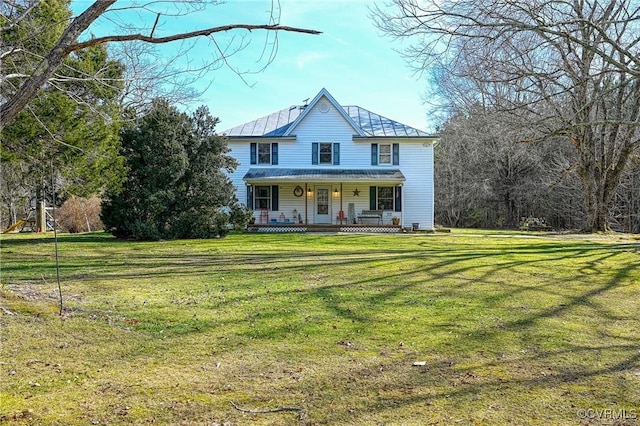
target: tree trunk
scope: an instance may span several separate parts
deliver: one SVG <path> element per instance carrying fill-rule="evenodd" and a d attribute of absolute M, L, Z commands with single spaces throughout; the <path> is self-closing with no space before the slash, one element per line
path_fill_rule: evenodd
<path fill-rule="evenodd" d="M 36 215 L 36 232 L 47 232 L 46 217 L 46 205 L 44 199 L 44 191 L 41 187 L 36 190 L 36 211 L 35 209 Z"/>
<path fill-rule="evenodd" d="M 583 231 L 588 232 L 610 232 L 609 222 L 609 218 L 614 205 L 616 191 L 619 185 L 620 177 L 620 173 L 614 168 L 608 168 L 604 170 L 592 163 L 580 167 L 579 173 L 581 178 L 584 195 L 585 205 L 587 216 L 586 221 L 583 227 Z"/>
<path fill-rule="evenodd" d="M 75 43 L 77 39 L 89 26 L 93 22 L 110 6 L 116 1 L 114 0 L 103 0 L 95 2 L 80 15 L 74 19 L 64 32 L 58 42 L 45 58 L 41 62 L 32 74 L 13 96 L 1 104 L 0 115 L 3 119 L 0 123 L 0 129 L 7 123 L 10 123 L 36 95 L 63 62 L 70 52 L 69 47 Z"/>
<path fill-rule="evenodd" d="M 601 205 L 595 205 L 587 210 L 587 218 L 583 231 L 588 233 L 599 232 L 609 232 L 610 230 L 608 223 L 609 209 L 608 209 Z"/>

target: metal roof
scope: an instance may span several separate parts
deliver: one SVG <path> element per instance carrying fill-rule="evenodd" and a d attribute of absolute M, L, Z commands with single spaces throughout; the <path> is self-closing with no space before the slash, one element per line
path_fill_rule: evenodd
<path fill-rule="evenodd" d="M 344 110 L 365 137 L 433 137 L 435 136 L 372 112 L 359 106 L 338 106 Z M 227 136 L 232 137 L 283 137 L 289 128 L 304 111 L 308 107 L 312 107 L 313 105 L 295 105 L 222 132 Z M 319 94 L 323 94 L 324 89 Z"/>
<path fill-rule="evenodd" d="M 267 180 L 276 181 L 315 181 L 334 182 L 357 181 L 377 181 L 400 182 L 405 181 L 405 177 L 399 169 L 326 169 L 316 168 L 306 169 L 270 168 L 253 168 L 249 169 L 243 178 L 244 181 L 263 181 Z"/>
<path fill-rule="evenodd" d="M 301 113 L 304 108 L 301 106 L 292 106 L 292 107 L 278 111 L 269 115 L 260 118 L 225 131 L 223 133 L 231 137 L 278 137 L 283 136 L 286 131 L 289 127 Z"/>
<path fill-rule="evenodd" d="M 428 137 L 433 136 L 425 132 L 385 117 L 358 106 L 343 106 L 346 112 L 363 131 L 367 136 L 384 137 Z"/>

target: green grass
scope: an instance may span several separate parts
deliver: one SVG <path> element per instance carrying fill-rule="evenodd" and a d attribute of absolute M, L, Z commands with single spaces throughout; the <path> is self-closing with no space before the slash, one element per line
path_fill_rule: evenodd
<path fill-rule="evenodd" d="M 3 235 L 0 319 L 0 424 L 181 424 L 348 425 L 499 424 L 639 424 L 640 407 L 640 242 L 625 236 L 569 236 L 456 230 L 446 235 L 292 235 L 238 234 L 216 241 L 121 242 L 103 234 L 61 235 L 59 241 L 64 314 L 59 316 L 52 236 Z M 286 406 L 299 406 L 303 411 L 256 414 L 243 413 L 232 406 L 232 401 L 242 408 L 262 410 Z"/>

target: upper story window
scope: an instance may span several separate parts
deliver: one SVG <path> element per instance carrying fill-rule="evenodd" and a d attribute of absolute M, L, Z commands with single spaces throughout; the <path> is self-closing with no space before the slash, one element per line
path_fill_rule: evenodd
<path fill-rule="evenodd" d="M 320 143 L 319 146 L 319 164 L 331 164 L 333 163 L 332 158 L 332 144 L 330 143 Z"/>
<path fill-rule="evenodd" d="M 312 164 L 317 165 L 340 165 L 340 143 L 326 143 L 324 142 L 320 143 L 316 143 L 312 143 Z"/>
<path fill-rule="evenodd" d="M 258 154 L 258 164 L 271 164 L 271 144 L 267 143 L 259 143 L 257 144 Z"/>
<path fill-rule="evenodd" d="M 382 144 L 373 143 L 371 146 L 371 165 L 399 165 L 399 155 L 400 153 L 399 144 L 396 143 L 392 144 Z"/>
<path fill-rule="evenodd" d="M 379 144 L 379 164 L 391 164 L 391 144 Z"/>
<path fill-rule="evenodd" d="M 250 164 L 273 165 L 278 165 L 278 143 L 250 143 Z"/>

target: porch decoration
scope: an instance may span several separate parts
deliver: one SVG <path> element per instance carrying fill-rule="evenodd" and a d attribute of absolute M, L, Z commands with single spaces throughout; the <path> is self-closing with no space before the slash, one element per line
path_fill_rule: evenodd
<path fill-rule="evenodd" d="M 294 189 L 293 193 L 296 197 L 300 197 L 303 195 L 304 191 L 302 187 L 300 186 L 296 186 Z"/>
<path fill-rule="evenodd" d="M 353 196 L 358 196 L 360 195 L 360 191 L 356 188 L 353 192 Z"/>

